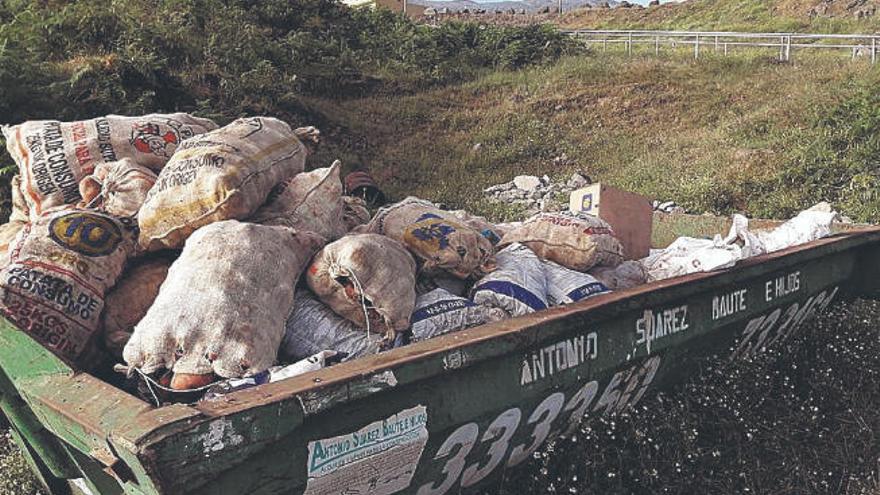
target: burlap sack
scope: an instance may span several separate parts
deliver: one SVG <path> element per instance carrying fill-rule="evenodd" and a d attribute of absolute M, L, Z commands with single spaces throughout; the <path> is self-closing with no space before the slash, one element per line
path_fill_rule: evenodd
<path fill-rule="evenodd" d="M 23 221 L 16 221 L 14 220 L 0 226 L 0 267 L 6 266 L 9 261 L 9 248 L 18 234 L 27 223 Z"/>
<path fill-rule="evenodd" d="M 350 234 L 326 246 L 315 257 L 307 272 L 306 280 L 309 286 L 319 299 L 340 315 L 358 325 L 361 329 L 377 333 L 384 333 L 389 341 L 393 339 L 397 332 L 407 329 L 415 301 L 415 287 L 416 265 L 412 257 L 401 244 L 390 238 L 375 234 Z"/>
<path fill-rule="evenodd" d="M 127 268 L 116 285 L 106 294 L 104 310 L 101 317 L 103 335 L 105 346 L 114 356 L 121 359 L 123 349 L 133 333 L 134 327 L 145 315 L 157 296 L 173 260 L 169 257 L 143 258 Z"/>
<path fill-rule="evenodd" d="M 547 280 L 547 299 L 551 306 L 570 304 L 601 294 L 610 292 L 609 288 L 591 275 L 566 268 L 553 262 L 544 262 L 544 269 Z"/>
<path fill-rule="evenodd" d="M 319 235 L 279 226 L 266 226 L 230 220 L 213 223 L 199 229 L 188 239 L 180 256 L 172 265 L 155 301 L 138 324 L 122 355 L 129 366 L 151 373 L 164 367 L 178 374 L 206 375 L 212 373 L 225 378 L 256 374 L 272 366 L 284 332 L 284 324 L 293 307 L 295 286 L 303 268 L 324 241 Z"/>
<path fill-rule="evenodd" d="M 347 233 L 356 227 L 366 224 L 370 221 L 371 215 L 366 206 L 366 202 L 361 198 L 350 196 L 343 196 L 343 223 Z"/>
<path fill-rule="evenodd" d="M 457 296 L 441 288 L 438 288 L 417 297 L 414 311 L 411 318 L 412 341 L 421 341 L 448 333 L 501 320 L 508 317 L 507 313 L 502 309 L 476 304 L 462 297 Z"/>
<path fill-rule="evenodd" d="M 224 127 L 185 141 L 159 174 L 158 179 L 138 214 L 138 222 L 141 230 L 140 245 L 147 250 L 180 247 L 191 233 L 198 228 L 217 221 L 250 218 L 264 202 L 272 188 L 303 170 L 307 150 L 287 124 L 277 119 L 266 117 L 240 118 Z"/>
<path fill-rule="evenodd" d="M 503 236 L 505 231 L 483 217 L 474 215 L 464 210 L 456 210 L 448 212 L 452 215 L 466 225 L 472 228 L 488 239 L 494 245 L 498 244 Z"/>
<path fill-rule="evenodd" d="M 25 226 L 10 248 L 10 263 L 0 273 L 0 309 L 9 320 L 66 361 L 78 367 L 87 368 L 94 364 L 94 336 L 99 331 L 100 315 L 105 303 L 105 292 L 115 284 L 134 245 L 135 228 L 111 216 L 96 212 L 71 209 L 61 209 L 44 213 L 32 223 Z"/>
<path fill-rule="evenodd" d="M 127 158 L 119 161 L 101 164 L 96 167 L 94 172 L 80 181 L 80 193 L 83 199 L 78 206 L 99 209 L 118 217 L 131 217 L 135 216 L 143 204 L 149 191 L 157 181 L 157 176 L 148 168 L 138 165 L 132 160 Z"/>
<path fill-rule="evenodd" d="M 129 117 L 113 115 L 78 122 L 40 121 L 29 121 L 19 125 L 2 128 L 8 151 L 18 165 L 22 178 L 22 190 L 29 207 L 31 217 L 35 218 L 50 208 L 65 205 L 74 205 L 81 200 L 78 187 L 80 179 L 92 173 L 97 164 L 130 158 L 140 165 L 157 171 L 166 163 L 183 140 L 216 128 L 212 121 L 181 113 Z"/>
<path fill-rule="evenodd" d="M 460 278 L 478 277 L 495 269 L 494 248 L 491 242 L 474 229 L 465 225 L 449 213 L 439 209 L 431 203 L 414 197 L 409 197 L 402 201 L 381 209 L 366 227 L 366 231 L 388 236 L 404 244 L 422 263 L 422 269 L 429 273 L 445 271 Z"/>
<path fill-rule="evenodd" d="M 579 271 L 586 271 L 595 266 L 616 266 L 623 261 L 623 247 L 607 223 L 597 217 L 584 214 L 540 213 L 530 218 L 520 226 L 507 232 L 499 245 L 503 247 L 518 242 L 527 246 L 542 259 L 552 261 L 571 269 Z"/>
<path fill-rule="evenodd" d="M 309 290 L 298 290 L 294 308 L 285 325 L 285 334 L 279 349 L 279 359 L 287 362 L 300 360 L 322 351 L 333 351 L 345 354 L 342 360 L 349 360 L 364 356 L 378 353 L 382 348 L 382 335 L 378 333 L 368 334 L 362 331 L 352 322 L 338 315 L 329 307 L 316 298 Z"/>
<path fill-rule="evenodd" d="M 644 266 L 638 261 L 630 260 L 622 262 L 619 266 L 613 267 L 597 267 L 590 270 L 589 274 L 593 276 L 611 290 L 616 291 L 635 287 L 647 283 L 648 277 L 648 273 Z"/>
<path fill-rule="evenodd" d="M 21 187 L 21 175 L 15 175 L 11 181 L 11 197 L 12 209 L 9 220 L 11 222 L 17 221 L 20 222 L 29 222 L 30 220 L 28 206 L 23 194 Z"/>
<path fill-rule="evenodd" d="M 254 215 L 251 221 L 268 225 L 282 225 L 319 234 L 329 241 L 335 240 L 348 231 L 343 225 L 343 217 L 342 183 L 340 179 L 341 162 L 335 161 L 330 167 L 317 169 L 307 173 L 301 173 L 273 188 L 268 200 Z"/>

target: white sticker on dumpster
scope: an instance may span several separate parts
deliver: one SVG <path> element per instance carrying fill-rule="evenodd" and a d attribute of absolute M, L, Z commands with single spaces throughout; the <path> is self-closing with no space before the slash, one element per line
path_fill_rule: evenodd
<path fill-rule="evenodd" d="M 303 495 L 332 494 L 361 494 L 382 495 L 396 493 L 409 487 L 428 439 L 426 406 L 419 405 L 370 424 L 352 433 L 330 438 L 313 441 L 308 443 L 307 487 Z"/>

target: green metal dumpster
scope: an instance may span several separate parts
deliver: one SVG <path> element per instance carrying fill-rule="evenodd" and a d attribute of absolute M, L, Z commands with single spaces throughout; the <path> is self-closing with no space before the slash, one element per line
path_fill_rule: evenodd
<path fill-rule="evenodd" d="M 573 430 L 583 418 L 619 411 L 634 405 L 646 394 L 687 377 L 697 359 L 710 355 L 729 362 L 784 344 L 805 320 L 835 301 L 856 296 L 875 296 L 880 284 L 880 227 L 852 227 L 831 237 L 741 262 L 732 269 L 689 275 L 600 296 L 578 303 L 463 331 L 277 382 L 232 393 L 216 401 L 155 407 L 89 374 L 76 372 L 6 321 L 0 321 L 0 404 L 31 467 L 53 494 L 74 492 L 99 494 L 268 494 L 273 493 L 438 495 L 476 490 L 524 462 L 548 440 Z M 682 215 L 655 216 L 655 245 L 665 245 L 677 235 L 697 235 L 724 230 L 723 219 Z"/>

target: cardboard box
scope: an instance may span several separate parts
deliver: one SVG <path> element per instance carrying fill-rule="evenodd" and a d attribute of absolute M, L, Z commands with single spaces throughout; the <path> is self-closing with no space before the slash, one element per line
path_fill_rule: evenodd
<path fill-rule="evenodd" d="M 625 258 L 629 260 L 643 258 L 649 254 L 651 243 L 653 209 L 651 203 L 647 198 L 600 183 L 596 183 L 584 188 L 573 191 L 570 196 L 570 211 L 575 212 L 582 212 L 597 216 L 608 222 L 623 245 Z"/>

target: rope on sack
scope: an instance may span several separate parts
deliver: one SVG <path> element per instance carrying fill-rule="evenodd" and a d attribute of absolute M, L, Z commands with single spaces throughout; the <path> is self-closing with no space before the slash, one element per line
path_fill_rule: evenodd
<path fill-rule="evenodd" d="M 137 373 L 144 381 L 157 406 L 161 408 L 161 403 L 153 387 L 165 392 L 175 394 L 199 392 L 208 390 L 217 383 L 213 383 L 192 389 L 178 390 L 163 386 L 139 368 L 118 364 L 114 366 L 114 371 L 125 373 L 129 378 L 133 373 Z"/>
<path fill-rule="evenodd" d="M 355 288 L 358 292 L 360 296 L 360 303 L 364 314 L 366 325 L 367 339 L 369 342 L 371 331 L 371 327 L 370 320 L 366 303 L 366 299 L 364 293 L 363 287 L 354 272 L 350 270 L 348 270 L 350 276 L 354 283 Z"/>
<path fill-rule="evenodd" d="M 363 287 L 353 270 L 349 268 L 340 266 L 335 259 L 328 260 L 328 271 L 334 280 L 338 277 L 336 276 L 345 274 L 352 282 L 359 295 L 360 303 L 361 308 L 364 314 L 366 325 L 367 339 L 369 340 L 371 333 L 371 329 L 370 320 Z"/>

